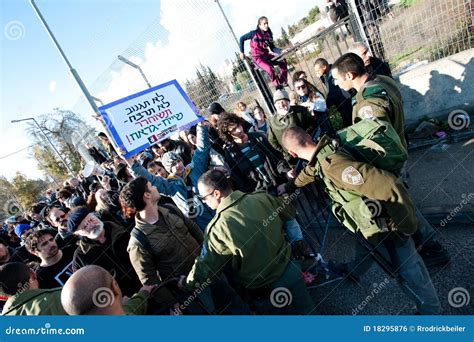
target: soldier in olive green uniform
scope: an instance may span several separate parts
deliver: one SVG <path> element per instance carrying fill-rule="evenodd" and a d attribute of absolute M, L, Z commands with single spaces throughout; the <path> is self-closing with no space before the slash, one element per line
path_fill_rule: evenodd
<path fill-rule="evenodd" d="M 405 120 L 401 95 L 397 85 L 391 78 L 378 75 L 373 78 L 367 73 L 361 58 L 353 53 L 349 53 L 340 57 L 333 65 L 331 70 L 335 83 L 342 89 L 349 91 L 354 88 L 358 93 L 352 98 L 353 112 L 352 119 L 354 124 L 363 119 L 370 119 L 377 118 L 391 123 L 394 128 L 397 132 L 404 146 L 407 147 L 404 131 L 404 126 Z"/>
<path fill-rule="evenodd" d="M 288 153 L 284 148 L 282 144 L 281 138 L 285 129 L 296 126 L 304 128 L 307 132 L 311 133 L 317 128 L 317 121 L 305 107 L 301 106 L 290 106 L 289 95 L 285 90 L 277 90 L 274 94 L 273 98 L 276 109 L 276 114 L 269 119 L 268 140 L 273 147 L 284 155 L 285 160 L 287 160 L 291 166 L 295 166 L 296 162 Z"/>
<path fill-rule="evenodd" d="M 253 310 L 260 314 L 278 313 L 283 314 L 308 314 L 312 312 L 314 305 L 301 276 L 301 271 L 298 265 L 290 261 L 291 248 L 284 236 L 283 229 L 284 222 L 294 218 L 295 210 L 290 200 L 286 202 L 263 192 L 257 192 L 250 194 L 232 190 L 230 181 L 220 170 L 207 171 L 199 180 L 198 188 L 204 202 L 217 211 L 216 215 L 206 228 L 204 247 L 206 252 L 197 258 L 194 265 L 185 282 L 181 281 L 180 284 L 191 291 L 216 279 L 226 266 L 231 269 L 235 287 L 244 300 L 248 302 Z M 279 296 L 284 301 L 279 302 Z"/>
<path fill-rule="evenodd" d="M 332 210 L 337 219 L 347 228 L 356 233 L 360 233 L 385 256 L 399 273 L 404 282 L 408 285 L 411 291 L 402 286 L 406 294 L 416 302 L 419 313 L 424 314 L 440 314 L 440 304 L 429 275 L 410 237 L 419 228 L 413 203 L 402 182 L 389 172 L 376 168 L 369 164 L 356 161 L 351 155 L 333 146 L 331 140 L 325 136 L 319 140 L 318 144 L 313 143 L 310 136 L 301 129 L 294 127 L 286 130 L 283 136 L 283 144 L 292 156 L 307 160 L 309 163 L 296 179 L 279 188 L 280 194 L 302 187 L 312 182 L 317 178 L 322 179 L 327 192 L 332 200 Z"/>
<path fill-rule="evenodd" d="M 353 122 L 354 124 L 363 119 L 372 119 L 377 118 L 391 123 L 399 136 L 402 144 L 407 149 L 407 143 L 405 137 L 404 126 L 405 122 L 402 99 L 397 84 L 389 77 L 377 75 L 375 78 L 369 75 L 365 69 L 363 60 L 355 54 L 351 53 L 342 56 L 334 63 L 331 71 L 335 81 L 341 88 L 347 91 L 354 89 L 358 92 L 353 98 Z M 420 228 L 413 236 L 417 248 L 424 259 L 426 264 L 430 266 L 439 266 L 444 265 L 450 261 L 449 255 L 440 243 L 435 240 L 435 230 L 418 209 L 415 211 L 420 224 Z M 360 264 L 357 260 L 355 264 Z M 402 170 L 396 176 L 398 177 Z"/>
<path fill-rule="evenodd" d="M 378 75 L 373 79 L 367 80 L 362 87 L 352 99 L 353 109 L 353 123 L 357 123 L 360 119 L 370 119 L 377 118 L 391 123 L 397 132 L 404 147 L 407 148 L 407 143 L 405 138 L 404 129 L 405 121 L 402 101 L 400 92 L 394 80 L 388 77 Z"/>

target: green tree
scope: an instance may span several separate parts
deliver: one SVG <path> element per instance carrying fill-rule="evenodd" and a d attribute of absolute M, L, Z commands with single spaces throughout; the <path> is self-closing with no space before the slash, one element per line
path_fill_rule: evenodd
<path fill-rule="evenodd" d="M 214 101 L 218 98 L 220 94 L 219 89 L 220 81 L 208 65 L 207 69 L 207 73 L 206 76 L 207 80 L 206 80 L 208 87 L 210 96 Z"/>
<path fill-rule="evenodd" d="M 316 22 L 318 16 L 320 12 L 320 10 L 318 6 L 314 6 L 309 12 L 307 18 L 308 23 L 312 23 Z"/>
<path fill-rule="evenodd" d="M 245 87 L 247 86 L 247 82 L 250 78 L 250 76 L 247 71 L 245 71 L 237 74 L 236 77 L 237 83 L 244 85 Z"/>
<path fill-rule="evenodd" d="M 41 195 L 51 184 L 42 180 L 37 180 L 29 179 L 24 175 L 18 172 L 17 172 L 13 179 L 10 181 L 4 177 L 0 177 L 0 220 L 4 221 L 7 217 L 21 215 L 27 208 L 41 200 Z"/>
<path fill-rule="evenodd" d="M 243 60 L 241 60 L 239 55 L 236 51 L 234 61 L 232 62 L 233 66 L 232 75 L 234 81 L 236 81 L 236 77 L 238 73 L 246 71 L 246 68 Z"/>
<path fill-rule="evenodd" d="M 64 165 L 54 152 L 51 147 L 47 145 L 43 146 L 37 145 L 32 148 L 32 155 L 38 161 L 37 168 L 41 171 L 46 175 L 51 176 L 54 180 L 62 182 L 68 178 L 68 171 Z"/>
<path fill-rule="evenodd" d="M 91 158 L 87 151 L 87 145 L 94 145 L 100 149 L 102 147 L 97 140 L 95 130 L 84 122 L 73 111 L 56 109 L 53 112 L 40 115 L 37 119 L 38 124 L 51 141 L 71 169 L 76 173 L 82 169 L 83 160 L 90 160 Z M 28 127 L 28 132 L 36 144 L 32 151 L 33 156 L 38 162 L 38 166 L 45 174 L 62 179 L 68 176 L 68 172 L 57 155 L 52 149 L 49 143 L 35 123 L 30 123 Z"/>
<path fill-rule="evenodd" d="M 296 29 L 297 29 L 296 25 L 288 25 L 288 31 L 289 37 L 293 38 L 296 33 Z"/>
<path fill-rule="evenodd" d="M 212 102 L 217 100 L 221 93 L 220 89 L 224 88 L 224 84 L 216 75 L 210 67 L 200 64 L 196 69 L 196 78 L 193 80 L 186 79 L 185 84 L 185 89 L 188 95 L 201 112 Z"/>
<path fill-rule="evenodd" d="M 280 47 L 286 47 L 291 44 L 289 37 L 288 33 L 287 33 L 283 27 L 281 29 L 281 36 L 280 38 L 282 45 L 277 45 Z"/>
<path fill-rule="evenodd" d="M 13 186 L 10 181 L 8 181 L 4 176 L 0 176 L 0 219 L 3 223 L 9 216 L 18 215 L 22 213 L 24 209 L 19 202 L 15 195 L 15 191 Z"/>
<path fill-rule="evenodd" d="M 29 179 L 21 173 L 17 172 L 11 183 L 13 188 L 15 197 L 18 199 L 18 203 L 24 208 L 28 208 L 29 207 L 40 200 L 41 193 L 48 189 L 49 184 L 42 180 L 35 180 Z"/>

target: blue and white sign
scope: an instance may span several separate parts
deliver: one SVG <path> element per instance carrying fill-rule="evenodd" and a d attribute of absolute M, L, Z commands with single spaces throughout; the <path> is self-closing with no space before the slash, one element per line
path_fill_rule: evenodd
<path fill-rule="evenodd" d="M 124 156 L 127 158 L 136 154 L 148 147 L 178 132 L 191 127 L 204 119 L 200 115 L 192 102 L 176 80 L 168 82 L 113 102 L 99 108 L 101 114 L 117 145 L 125 152 Z"/>

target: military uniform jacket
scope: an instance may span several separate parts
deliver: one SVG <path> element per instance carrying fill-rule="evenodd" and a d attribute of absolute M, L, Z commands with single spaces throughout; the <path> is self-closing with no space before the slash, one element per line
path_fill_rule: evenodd
<path fill-rule="evenodd" d="M 281 277 L 289 261 L 291 249 L 284 236 L 283 229 L 284 222 L 295 218 L 295 209 L 290 200 L 286 201 L 262 192 L 247 194 L 239 191 L 235 191 L 226 198 L 218 206 L 216 215 L 207 227 L 204 242 L 206 253 L 197 258 L 192 270 L 187 278 L 186 286 L 190 289 L 195 289 L 196 284 L 202 284 L 216 279 L 226 266 L 230 266 L 236 283 L 245 288 L 255 289 L 270 285 Z"/>
<path fill-rule="evenodd" d="M 405 120 L 402 100 L 400 92 L 397 85 L 393 79 L 379 75 L 374 78 L 367 81 L 359 92 L 352 98 L 353 110 L 353 123 L 357 122 L 361 119 L 369 119 L 378 118 L 385 121 L 390 122 L 398 134 L 403 145 L 407 147 L 404 131 Z"/>
<path fill-rule="evenodd" d="M 30 289 L 16 294 L 8 299 L 2 311 L 2 315 L 10 315 L 14 316 L 23 315 L 67 315 L 61 304 L 61 288 L 56 288 L 52 289 Z"/>
<path fill-rule="evenodd" d="M 283 146 L 282 141 L 283 132 L 288 128 L 297 126 L 302 128 L 311 135 L 318 125 L 315 117 L 313 117 L 306 107 L 300 106 L 291 106 L 288 114 L 284 115 L 275 114 L 269 119 L 268 140 L 275 149 L 283 154 L 285 160 L 290 161 L 291 157 Z"/>
<path fill-rule="evenodd" d="M 386 222 L 388 230 L 397 230 L 408 235 L 412 234 L 419 228 L 415 213 L 415 208 L 407 191 L 401 181 L 389 172 L 376 168 L 369 164 L 356 161 L 351 155 L 333 148 L 324 136 L 318 144 L 316 151 L 312 158 L 295 180 L 286 184 L 287 191 L 292 191 L 297 188 L 302 187 L 314 181 L 317 176 L 323 180 L 326 191 L 332 200 L 332 210 L 337 219 L 350 230 L 355 232 L 359 231 L 367 238 L 381 231 L 381 217 Z"/>

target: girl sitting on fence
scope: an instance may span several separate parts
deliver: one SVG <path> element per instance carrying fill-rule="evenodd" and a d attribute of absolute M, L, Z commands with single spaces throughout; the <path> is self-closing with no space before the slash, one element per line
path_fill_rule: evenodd
<path fill-rule="evenodd" d="M 256 29 L 244 35 L 240 39 L 240 58 L 244 60 L 244 42 L 250 39 L 250 51 L 254 64 L 265 71 L 269 75 L 272 82 L 278 89 L 280 89 L 288 85 L 287 80 L 287 65 L 286 60 L 276 61 L 272 61 L 272 58 L 287 51 L 278 48 L 274 45 L 272 32 L 268 25 L 268 21 L 267 17 L 263 16 L 258 19 L 258 25 Z M 281 73 L 279 77 L 274 70 L 274 66 L 279 66 Z"/>

